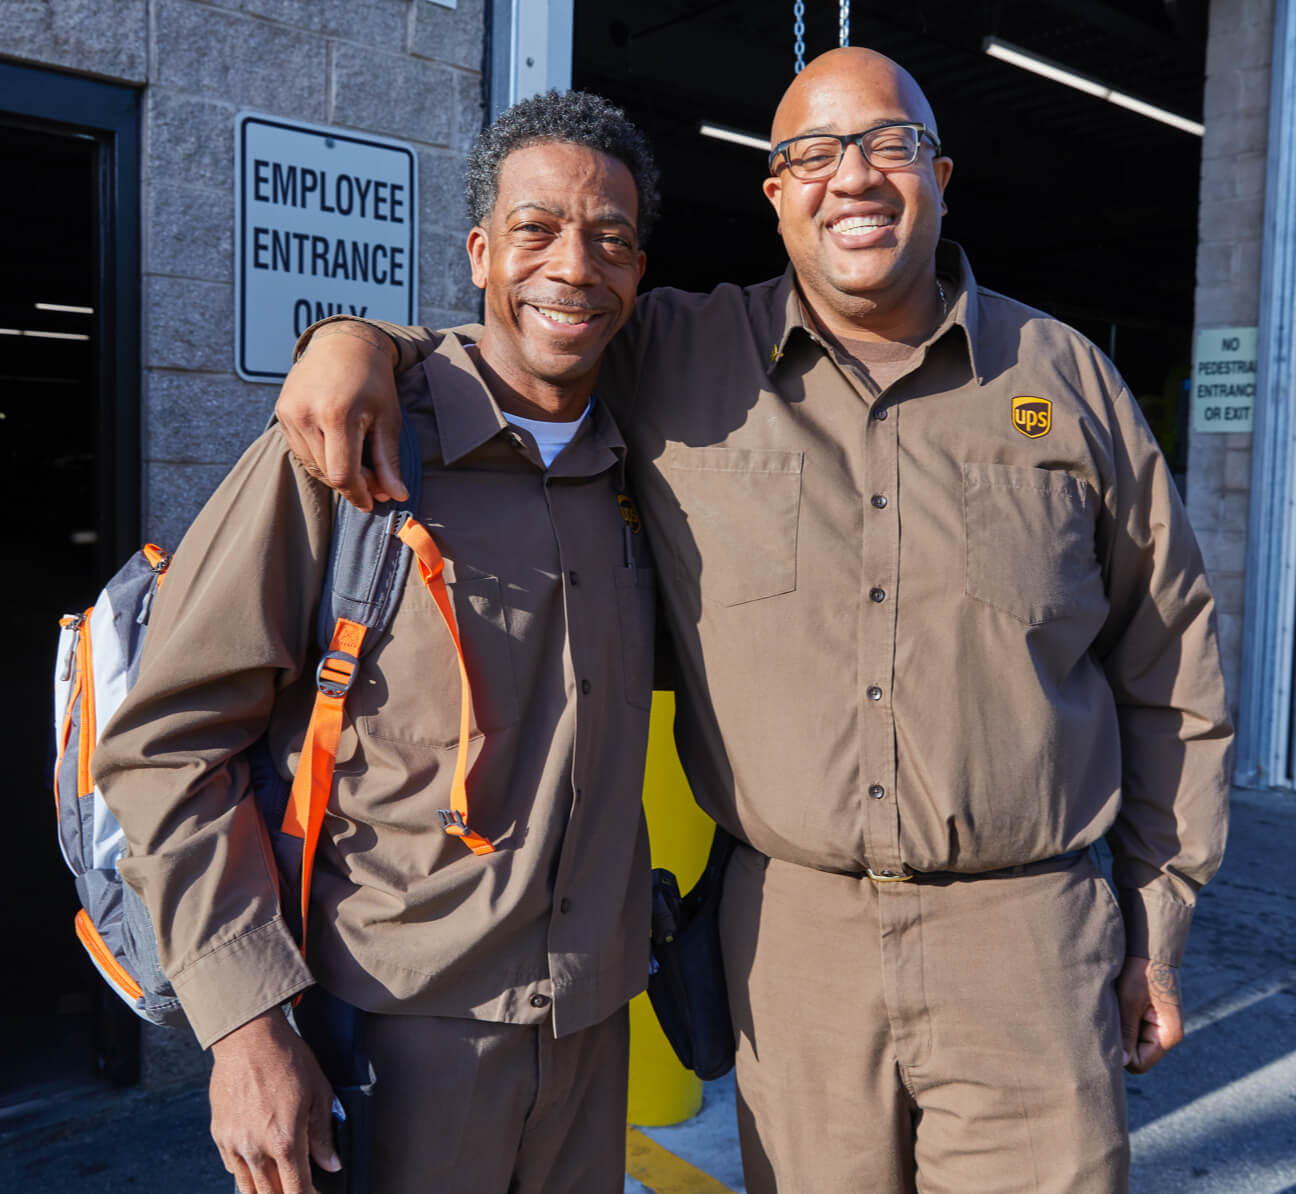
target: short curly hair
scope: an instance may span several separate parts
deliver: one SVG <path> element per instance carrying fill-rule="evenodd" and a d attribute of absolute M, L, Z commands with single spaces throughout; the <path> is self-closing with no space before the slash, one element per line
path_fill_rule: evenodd
<path fill-rule="evenodd" d="M 638 195 L 638 236 L 644 242 L 659 213 L 658 171 L 646 138 L 628 119 L 623 111 L 602 97 L 586 92 L 552 90 L 514 103 L 478 134 L 468 155 L 464 182 L 468 213 L 474 224 L 484 225 L 497 199 L 499 172 L 508 154 L 531 145 L 552 142 L 568 143 L 596 150 L 623 162 L 632 175 Z"/>

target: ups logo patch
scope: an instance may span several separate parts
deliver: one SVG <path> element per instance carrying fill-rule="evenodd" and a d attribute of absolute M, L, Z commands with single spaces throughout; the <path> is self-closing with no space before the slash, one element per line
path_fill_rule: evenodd
<path fill-rule="evenodd" d="M 1038 438 L 1047 434 L 1051 428 L 1051 400 L 1033 396 L 1019 396 L 1012 399 L 1012 423 L 1020 433 L 1029 438 Z"/>

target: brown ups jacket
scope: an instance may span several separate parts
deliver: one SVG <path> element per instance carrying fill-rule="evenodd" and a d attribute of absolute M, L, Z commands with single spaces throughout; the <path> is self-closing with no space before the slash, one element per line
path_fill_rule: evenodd
<path fill-rule="evenodd" d="M 210 1043 L 318 979 L 336 994 L 367 1010 L 552 1025 L 562 1035 L 600 1022 L 646 984 L 649 872 L 640 798 L 652 679 L 653 577 L 642 534 L 630 534 L 620 511 L 625 446 L 606 408 L 597 401 L 565 451 L 545 470 L 530 435 L 507 424 L 457 339 L 449 335 L 401 387 L 425 459 L 420 511 L 443 554 L 473 689 L 473 756 L 468 781 L 470 824 L 497 848 L 481 858 L 441 831 L 435 809 L 448 807 L 459 728 L 459 680 L 453 644 L 414 568 L 389 633 L 364 661 L 348 701 L 335 781 L 316 868 L 307 961 L 283 923 L 242 750 L 265 732 L 282 775 L 294 772 L 314 695 L 315 625 L 333 518 L 329 491 L 306 475 L 273 428 L 255 443 L 209 502 L 178 549 L 153 611 L 139 678 L 96 753 L 96 776 L 131 845 L 120 871 L 145 898 L 159 933 L 160 955 L 201 1043 Z"/>
<path fill-rule="evenodd" d="M 1197 546 L 1169 472 L 1133 398 L 1108 359 L 1073 328 L 976 284 L 961 248 L 942 241 L 936 262 L 950 309 L 904 371 L 879 393 L 806 320 L 792 273 L 748 289 L 725 285 L 704 296 L 663 289 L 647 293 L 605 357 L 598 388 L 625 428 L 636 494 L 648 525 L 681 674 L 676 740 L 698 803 L 763 854 L 812 868 L 888 878 L 916 871 L 979 872 L 1052 858 L 1106 838 L 1112 850 L 1129 955 L 1180 964 L 1197 890 L 1218 868 L 1225 836 L 1231 730 L 1219 664 L 1213 604 Z M 426 350 L 425 333 L 383 325 Z"/>

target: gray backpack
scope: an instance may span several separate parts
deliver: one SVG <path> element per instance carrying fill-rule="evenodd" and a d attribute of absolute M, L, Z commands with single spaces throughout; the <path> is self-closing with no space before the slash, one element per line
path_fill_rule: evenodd
<path fill-rule="evenodd" d="M 60 847 L 74 878 L 82 907 L 75 917 L 75 932 L 97 969 L 116 993 L 143 1019 L 171 1027 L 187 1023 L 173 988 L 159 964 L 153 925 L 142 901 L 122 880 L 116 864 L 126 849 L 124 833 L 91 779 L 91 759 L 100 732 L 136 681 L 152 602 L 170 561 L 170 555 L 151 543 L 131 557 L 106 585 L 91 609 L 62 618 L 55 674 L 54 722 L 56 757 L 53 781 Z M 342 500 L 337 508 L 317 630 L 321 656 L 317 672 L 317 702 L 344 702 L 359 662 L 372 649 L 395 614 L 415 552 L 400 536 L 404 524 L 414 520 L 423 465 L 414 432 L 404 423 L 401 436 L 401 474 L 411 496 L 403 503 L 386 503 L 365 514 Z M 284 912 L 302 942 L 313 853 L 331 785 L 331 763 L 326 790 L 309 793 L 314 836 L 290 830 L 284 819 L 294 793 L 276 770 L 263 741 L 248 749 L 256 801 L 275 847 Z M 354 654 L 336 647 L 343 624 L 366 628 Z M 456 833 L 467 826 L 463 814 L 449 813 Z M 287 896 L 300 890 L 300 912 Z M 447 624 L 458 641 L 451 613 Z"/>

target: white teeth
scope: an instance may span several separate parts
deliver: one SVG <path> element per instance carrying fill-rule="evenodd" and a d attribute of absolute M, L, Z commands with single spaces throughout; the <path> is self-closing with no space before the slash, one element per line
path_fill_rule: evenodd
<path fill-rule="evenodd" d="M 574 313 L 551 308 L 537 307 L 533 308 L 547 319 L 553 322 L 565 325 L 572 325 L 584 322 L 586 315 L 582 313 Z"/>
<path fill-rule="evenodd" d="M 835 222 L 831 226 L 832 231 L 846 233 L 888 226 L 893 222 L 891 216 L 881 215 L 863 216 L 847 217 Z"/>

